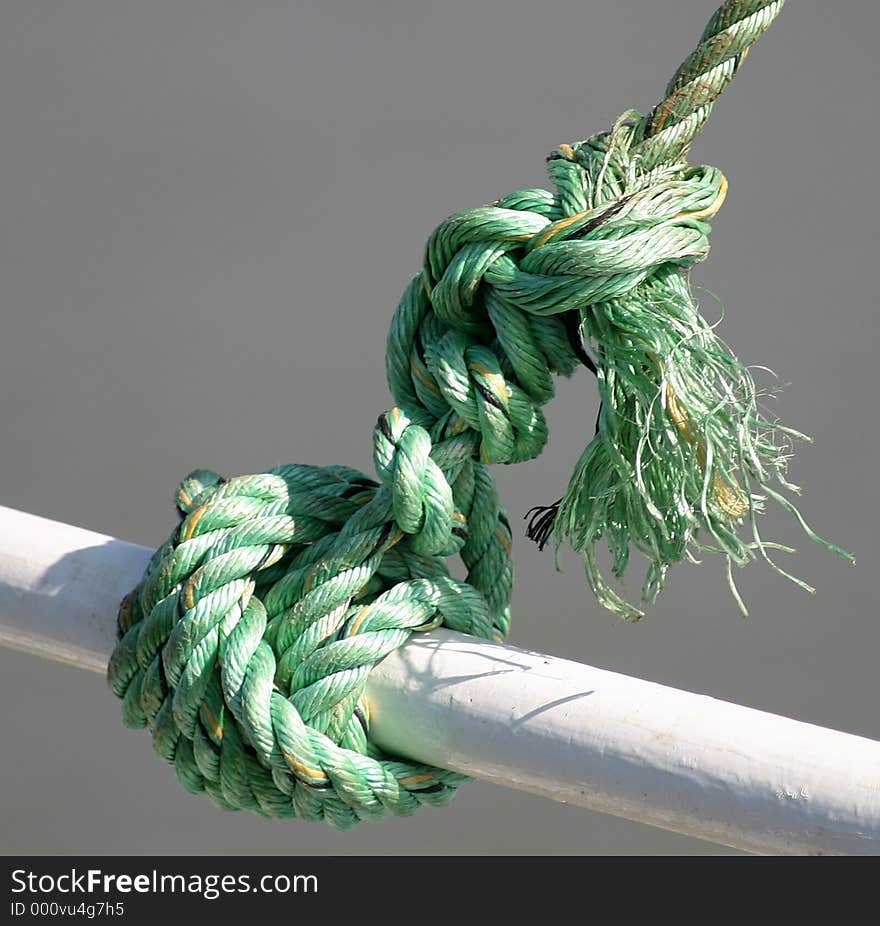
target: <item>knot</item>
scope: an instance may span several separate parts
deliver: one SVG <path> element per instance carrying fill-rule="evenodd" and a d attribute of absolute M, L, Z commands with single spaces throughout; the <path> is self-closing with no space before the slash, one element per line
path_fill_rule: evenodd
<path fill-rule="evenodd" d="M 558 191 L 521 190 L 480 208 L 457 213 L 440 224 L 427 241 L 423 270 L 402 298 L 389 335 L 387 360 L 388 378 L 397 403 L 410 420 L 435 436 L 438 428 L 469 429 L 479 435 L 478 454 L 484 463 L 511 463 L 535 458 L 546 443 L 547 429 L 541 407 L 554 393 L 552 373 L 570 374 L 579 363 L 597 372 L 597 363 L 584 348 L 581 314 L 596 306 L 638 295 L 652 279 L 686 270 L 708 253 L 709 221 L 724 201 L 728 183 L 718 169 L 675 162 L 645 173 L 640 170 L 639 148 L 647 119 L 632 110 L 619 119 L 613 129 L 573 146 L 563 144 L 550 157 L 550 170 Z M 422 514 L 411 489 L 395 503 L 410 524 L 422 524 Z M 422 457 L 428 453 L 428 439 L 423 437 Z"/>
<path fill-rule="evenodd" d="M 516 266 L 499 267 L 492 276 L 492 286 L 510 302 L 552 314 L 584 309 L 593 304 L 621 298 L 642 284 L 650 275 L 661 273 L 666 267 L 685 271 L 708 254 L 708 219 L 720 209 L 728 188 L 722 173 L 713 167 L 698 167 L 640 181 L 615 199 L 558 219 L 527 242 Z M 541 291 L 540 308 L 522 295 L 527 288 Z"/>
<path fill-rule="evenodd" d="M 449 579 L 442 562 L 419 552 L 390 519 L 386 497 L 374 480 L 344 467 L 283 466 L 265 473 L 225 480 L 208 470 L 196 471 L 184 480 L 177 494 L 182 522 L 153 558 L 140 584 L 123 602 L 118 619 L 120 639 L 107 670 L 110 686 L 122 700 L 126 725 L 150 728 L 158 754 L 173 765 L 184 788 L 206 793 L 224 809 L 250 809 L 267 816 L 324 819 L 341 828 L 389 814 L 410 814 L 422 804 L 446 804 L 465 777 L 451 772 L 386 757 L 369 741 L 369 705 L 362 696 L 370 668 L 415 633 L 444 625 L 477 636 L 497 635 L 487 600 L 475 585 Z M 421 461 L 422 484 L 433 464 L 421 458 L 419 429 L 395 424 L 395 473 L 404 472 L 403 455 Z M 412 526 L 412 511 L 401 502 L 403 523 Z"/>
<path fill-rule="evenodd" d="M 529 213 L 530 223 L 511 219 L 512 210 L 487 207 L 451 217 L 430 238 L 424 276 L 431 305 L 437 317 L 449 327 L 473 335 L 493 325 L 492 311 L 514 310 L 533 315 L 558 315 L 627 294 L 666 265 L 685 270 L 708 254 L 708 219 L 719 210 L 726 192 L 726 182 L 720 171 L 711 167 L 671 168 L 638 178 L 620 159 L 606 159 L 607 172 L 592 164 L 592 172 L 583 167 L 572 149 L 575 160 L 567 162 L 572 170 L 554 219 Z M 618 173 L 630 174 L 627 186 L 616 183 Z M 526 225 L 534 231 L 527 235 L 513 235 Z M 459 250 L 451 252 L 450 239 L 460 244 Z M 611 200 L 606 197 L 611 189 L 617 194 Z M 573 213 L 570 205 L 584 206 Z"/>
<path fill-rule="evenodd" d="M 790 501 L 767 484 L 772 479 L 791 490 L 784 477 L 791 431 L 761 415 L 753 376 L 727 349 L 693 303 L 685 272 L 708 252 L 708 220 L 720 209 L 728 186 L 719 170 L 684 163 L 688 146 L 750 46 L 777 15 L 782 0 L 727 0 L 649 118 L 630 110 L 606 133 L 554 150 L 547 167 L 557 190 L 524 189 L 446 219 L 427 241 L 423 266 L 400 300 L 387 341 L 386 368 L 396 407 L 379 418 L 373 437 L 379 483 L 350 468 L 289 465 L 228 480 L 207 469 L 191 472 L 177 491 L 180 524 L 152 558 L 141 581 L 119 608 L 117 642 L 107 673 L 128 725 L 149 727 L 157 752 L 173 766 L 182 785 L 228 809 L 248 808 L 266 816 L 326 820 L 338 827 L 449 802 L 464 776 L 385 755 L 370 738 L 370 711 L 364 692 L 370 668 L 416 633 L 444 624 L 457 631 L 502 640 L 508 630 L 512 584 L 511 529 L 486 463 L 512 463 L 537 457 L 548 438 L 542 407 L 554 394 L 553 374 L 569 375 L 581 364 L 596 374 L 601 402 L 596 428 L 559 503 L 539 509 L 531 531 L 542 545 L 552 534 L 582 553 L 589 583 L 601 604 L 628 618 L 641 613 L 605 584 L 593 547 L 605 538 L 617 577 L 626 571 L 631 545 L 650 560 L 642 596 L 649 601 L 660 591 L 669 565 L 703 550 L 723 553 L 730 569 L 768 551 L 755 525 L 755 512 L 770 497 L 801 518 Z M 467 573 L 465 582 L 449 578 L 445 558 L 458 552 Z M 740 539 L 736 528 L 748 515 L 753 540 Z"/>

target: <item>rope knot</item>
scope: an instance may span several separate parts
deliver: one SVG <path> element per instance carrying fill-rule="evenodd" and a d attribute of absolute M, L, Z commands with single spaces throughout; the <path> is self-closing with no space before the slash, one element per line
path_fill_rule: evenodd
<path fill-rule="evenodd" d="M 449 578 L 442 559 L 418 553 L 396 524 L 384 490 L 369 478 L 349 468 L 288 465 L 263 473 L 226 480 L 209 470 L 191 472 L 177 491 L 181 524 L 153 557 L 139 586 L 123 601 L 118 618 L 120 639 L 107 670 L 112 689 L 123 701 L 123 720 L 131 727 L 149 726 L 157 752 L 175 767 L 180 783 L 194 793 L 205 792 L 224 809 L 248 808 L 266 816 L 325 819 L 343 830 L 360 820 L 413 812 L 423 804 L 447 804 L 464 777 L 455 773 L 385 757 L 369 741 L 369 706 L 362 696 L 370 668 L 412 635 L 444 624 L 463 633 L 496 637 L 502 616 L 473 578 L 469 584 Z M 410 461 L 421 460 L 422 479 L 430 482 L 432 463 L 421 457 L 426 432 L 391 412 L 392 441 Z M 485 543 L 484 503 L 471 504 L 481 545 Z M 460 488 L 464 496 L 478 494 L 473 477 Z M 461 448 L 440 446 L 449 458 Z M 471 555 L 488 556 L 491 544 Z M 398 459 L 394 473 L 407 469 Z"/>
<path fill-rule="evenodd" d="M 387 375 L 396 406 L 379 418 L 373 437 L 378 482 L 348 467 L 290 465 L 227 480 L 208 469 L 191 472 L 176 493 L 181 522 L 152 558 L 138 587 L 122 602 L 108 678 L 129 726 L 149 726 L 157 752 L 173 765 L 182 785 L 228 809 L 248 808 L 266 816 L 325 819 L 338 827 L 449 802 L 464 776 L 385 755 L 370 738 L 369 705 L 363 695 L 370 669 L 415 633 L 439 626 L 502 641 L 509 626 L 512 583 L 511 530 L 486 463 L 514 463 L 538 456 L 548 437 L 542 407 L 554 394 L 552 373 L 569 375 L 582 363 L 597 376 L 601 405 L 596 429 L 559 503 L 538 510 L 531 533 L 539 542 L 567 540 L 582 555 L 591 587 L 602 605 L 630 618 L 641 614 L 606 585 L 596 562 L 595 543 L 606 538 L 618 577 L 625 572 L 631 545 L 650 560 L 643 597 L 656 596 L 669 565 L 705 549 L 720 552 L 736 566 L 768 552 L 755 527 L 748 543 L 735 530 L 769 496 L 797 515 L 791 502 L 767 485 L 775 477 L 783 487 L 789 431 L 761 416 L 752 374 L 732 356 L 696 308 L 683 272 L 707 254 L 709 220 L 724 201 L 727 183 L 716 168 L 686 166 L 686 150 L 751 44 L 777 15 L 782 0 L 727 0 L 667 89 L 667 98 L 647 117 L 630 110 L 606 133 L 554 150 L 547 165 L 556 190 L 524 189 L 446 219 L 427 241 L 423 266 L 400 300 L 387 341 Z M 450 578 L 445 558 L 457 552 L 467 572 L 465 582 Z"/>

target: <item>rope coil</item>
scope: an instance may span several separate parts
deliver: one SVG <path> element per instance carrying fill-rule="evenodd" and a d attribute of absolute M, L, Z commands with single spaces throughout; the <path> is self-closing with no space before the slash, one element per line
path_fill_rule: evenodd
<path fill-rule="evenodd" d="M 228 809 L 250 809 L 267 816 L 325 820 L 338 827 L 447 803 L 465 776 L 383 755 L 369 739 L 369 706 L 362 696 L 370 668 L 416 633 L 438 626 L 501 641 L 508 631 L 512 582 L 511 529 L 487 465 L 535 459 L 548 439 L 542 407 L 554 394 L 553 374 L 569 376 L 582 364 L 596 373 L 602 404 L 597 429 L 562 500 L 534 516 L 530 533 L 542 545 L 552 537 L 582 552 L 590 584 L 603 605 L 629 618 L 642 614 L 606 585 L 593 552 L 600 538 L 608 542 L 618 577 L 626 570 L 631 545 L 650 560 L 644 598 L 658 594 L 668 567 L 699 549 L 716 549 L 737 566 L 767 551 L 753 524 L 766 495 L 794 508 L 766 482 L 783 479 L 789 431 L 761 417 L 752 376 L 723 346 L 693 303 L 684 273 L 708 253 L 709 221 L 722 204 L 728 185 L 718 169 L 685 164 L 688 147 L 751 45 L 776 17 L 783 3 L 730 0 L 712 18 L 697 49 L 676 72 L 664 100 L 647 117 L 630 110 L 606 133 L 554 150 L 547 166 L 557 191 L 523 190 L 444 220 L 427 242 L 424 266 L 402 296 L 387 339 L 387 377 L 396 404 L 374 428 L 374 461 L 379 481 L 346 467 L 290 465 L 228 480 L 206 470 L 191 473 L 177 492 L 180 523 L 119 611 L 119 641 L 107 671 L 127 726 L 150 728 L 157 752 L 175 768 L 182 785 Z M 449 578 L 445 559 L 457 553 L 467 569 L 466 582 Z M 738 538 L 735 526 L 748 517 L 754 533 L 750 543 Z"/>

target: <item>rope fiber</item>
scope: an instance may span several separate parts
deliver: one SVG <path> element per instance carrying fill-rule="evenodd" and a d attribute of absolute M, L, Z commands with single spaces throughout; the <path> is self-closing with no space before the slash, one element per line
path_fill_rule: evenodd
<path fill-rule="evenodd" d="M 422 270 L 405 289 L 386 342 L 387 377 L 396 406 L 379 417 L 373 436 L 376 480 L 347 467 L 291 465 L 227 480 L 205 469 L 189 474 L 176 494 L 181 521 L 119 610 L 119 641 L 107 671 L 127 726 L 149 728 L 158 755 L 173 765 L 182 785 L 228 809 L 249 809 L 266 816 L 325 820 L 337 827 L 447 803 L 465 776 L 383 754 L 371 741 L 365 686 L 371 668 L 415 633 L 439 626 L 500 641 L 508 631 L 512 582 L 511 526 L 499 502 L 489 464 L 532 460 L 548 439 L 542 407 L 554 395 L 554 378 L 586 365 L 595 375 L 602 403 L 595 432 L 559 502 L 530 512 L 530 535 L 541 544 L 566 542 L 582 554 L 590 585 L 602 605 L 627 618 L 641 617 L 604 579 L 594 551 L 600 539 L 609 544 L 615 576 L 624 575 L 632 548 L 648 558 L 643 598 L 656 598 L 669 566 L 702 551 L 719 552 L 730 566 L 769 556 L 755 517 L 768 497 L 801 518 L 783 491 L 792 431 L 762 416 L 755 381 L 701 316 L 690 294 L 686 271 L 708 254 L 709 221 L 724 201 L 728 183 L 716 168 L 686 164 L 688 148 L 753 43 L 777 17 L 783 0 L 729 0 L 714 14 L 696 49 L 674 74 L 663 99 L 648 116 L 626 111 L 609 131 L 552 151 L 547 167 L 556 192 L 528 188 L 448 218 L 429 236 Z M 445 560 L 457 553 L 467 569 L 466 582 L 450 578 Z"/>

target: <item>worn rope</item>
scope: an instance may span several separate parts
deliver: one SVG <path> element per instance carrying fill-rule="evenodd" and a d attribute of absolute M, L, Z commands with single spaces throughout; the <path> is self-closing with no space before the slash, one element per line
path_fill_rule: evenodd
<path fill-rule="evenodd" d="M 487 465 L 534 459 L 545 445 L 547 430 L 541 408 L 554 394 L 553 374 L 569 375 L 582 364 L 597 375 L 602 405 L 596 431 L 561 502 L 535 513 L 530 530 L 537 541 L 567 541 L 583 554 L 590 583 L 603 605 L 630 618 L 641 613 L 606 585 L 597 564 L 594 545 L 603 538 L 612 549 L 614 573 L 623 575 L 631 546 L 648 557 L 647 600 L 657 595 L 668 567 L 698 550 L 717 549 L 735 566 L 767 552 L 754 518 L 766 496 L 797 512 L 769 482 L 783 480 L 791 431 L 762 417 L 752 376 L 727 350 L 693 304 L 685 272 L 708 253 L 709 220 L 722 204 L 728 185 L 719 170 L 684 163 L 689 145 L 752 44 L 777 16 L 782 1 L 730 0 L 722 6 L 650 116 L 627 111 L 609 132 L 554 150 L 548 168 L 557 191 L 524 190 L 450 217 L 430 235 L 423 268 L 404 293 L 390 329 L 386 371 L 396 406 L 380 417 L 373 436 L 377 481 L 348 468 L 293 465 L 230 480 L 199 470 L 185 479 L 176 497 L 182 520 L 119 611 L 119 642 L 108 667 L 112 690 L 122 699 L 125 724 L 150 728 L 156 749 L 189 791 L 206 793 L 224 809 L 250 809 L 267 816 L 326 820 L 338 827 L 449 802 L 463 775 L 384 755 L 369 738 L 369 706 L 363 695 L 370 668 L 416 632 L 439 626 L 500 641 L 508 631 L 512 577 L 510 528 Z M 468 571 L 465 582 L 450 578 L 445 560 L 458 553 Z M 751 526 L 751 540 L 739 539 L 737 526 Z"/>

